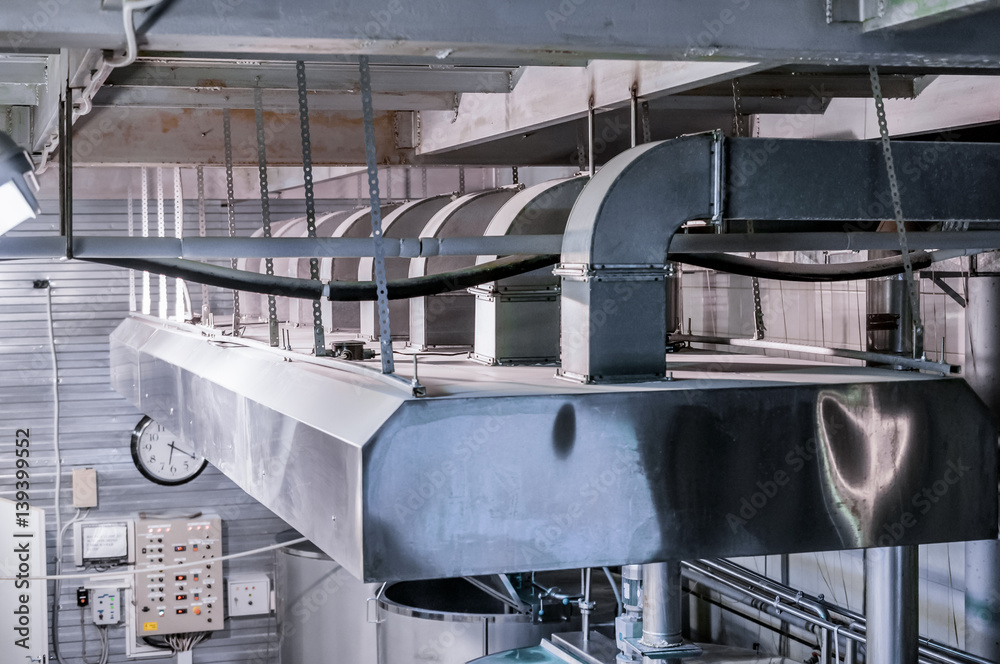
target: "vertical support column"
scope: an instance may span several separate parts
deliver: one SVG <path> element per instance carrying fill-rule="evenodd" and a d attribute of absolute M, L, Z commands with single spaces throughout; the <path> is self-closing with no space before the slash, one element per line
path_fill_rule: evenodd
<path fill-rule="evenodd" d="M 918 549 L 914 546 L 870 549 L 866 552 L 865 565 L 866 582 L 867 664 L 916 664 L 918 660 L 919 615 L 918 610 Z"/>
<path fill-rule="evenodd" d="M 679 561 L 643 565 L 643 615 L 642 644 L 649 647 L 664 648 L 682 643 L 681 576 L 681 569 Z"/>
<path fill-rule="evenodd" d="M 1000 415 L 1000 276 L 977 276 L 968 279 L 968 301 L 966 311 L 966 359 L 964 369 L 965 379 L 996 415 Z M 991 541 L 969 542 L 965 545 L 965 577 L 966 581 L 965 614 L 966 651 L 995 662 L 1000 661 L 1000 542 Z"/>
<path fill-rule="evenodd" d="M 913 546 L 872 549 L 867 551 L 865 561 L 867 640 L 867 664 L 917 664 L 919 621 L 918 548 Z M 867 281 L 867 350 L 910 357 L 913 346 L 911 309 L 907 282 L 901 276 Z M 899 252 L 872 252 L 868 253 L 870 259 L 894 255 Z"/>

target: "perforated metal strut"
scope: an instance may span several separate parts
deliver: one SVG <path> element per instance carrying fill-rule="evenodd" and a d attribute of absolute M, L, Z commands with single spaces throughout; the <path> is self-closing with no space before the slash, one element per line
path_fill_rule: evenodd
<path fill-rule="evenodd" d="M 306 206 L 307 233 L 310 238 L 317 237 L 316 226 L 315 203 L 311 156 L 311 147 L 305 67 L 304 61 L 296 61 L 296 67 L 301 136 L 303 160 L 304 194 Z M 312 303 L 313 311 L 314 337 L 314 351 L 316 356 L 322 356 L 326 354 L 321 302 L 317 300 Z M 311 257 L 309 262 L 310 268 L 310 278 L 318 281 L 320 277 L 319 270 L 319 260 L 315 257 Z"/>
<path fill-rule="evenodd" d="M 394 373 L 394 368 L 385 267 L 385 252 L 382 233 L 382 223 L 379 198 L 378 172 L 376 158 L 370 71 L 368 57 L 362 55 L 359 59 L 366 151 L 366 156 L 371 212 L 372 236 L 374 240 L 374 269 L 378 298 L 377 302 L 380 328 L 380 344 L 382 368 L 384 374 Z"/>
<path fill-rule="evenodd" d="M 223 112 L 224 142 L 227 194 L 228 233 L 230 237 L 236 237 L 236 230 L 232 151 L 231 124 L 230 111 L 227 107 Z M 233 290 L 233 327 L 232 332 L 234 336 L 239 336 L 241 320 L 240 303 L 240 296 L 239 291 Z M 232 269 L 237 269 L 237 259 L 233 258 L 231 262 Z"/>
<path fill-rule="evenodd" d="M 758 277 L 751 277 L 751 284 L 754 306 L 754 339 L 760 340 L 764 339 L 766 331 L 762 306 L 760 283 Z M 739 78 L 732 80 L 734 108 L 734 118 L 733 127 L 734 133 L 737 137 L 748 136 L 750 132 L 744 130 L 741 88 Z M 752 219 L 747 221 L 747 233 L 753 233 L 754 227 Z M 750 258 L 756 258 L 756 252 L 750 252 Z"/>
<path fill-rule="evenodd" d="M 254 102 L 257 139 L 257 148 L 259 183 L 262 215 L 263 237 L 272 238 L 269 198 L 268 180 L 266 162 L 266 137 L 263 119 L 263 108 L 262 91 L 260 87 L 254 87 Z M 268 309 L 269 341 L 270 347 L 277 347 L 279 343 L 279 335 L 276 305 L 276 299 L 274 295 L 268 295 Z M 265 271 L 268 276 L 274 276 L 274 266 L 273 259 L 269 257 L 265 259 Z"/>
<path fill-rule="evenodd" d="M 924 331 L 920 310 L 919 293 L 914 279 L 903 214 L 899 184 L 896 173 L 879 75 L 876 66 L 870 66 L 869 70 L 872 90 L 875 104 L 883 154 L 886 166 L 896 226 L 904 268 L 904 278 L 907 284 L 913 324 L 913 356 L 918 358 L 923 356 L 924 342 Z"/>

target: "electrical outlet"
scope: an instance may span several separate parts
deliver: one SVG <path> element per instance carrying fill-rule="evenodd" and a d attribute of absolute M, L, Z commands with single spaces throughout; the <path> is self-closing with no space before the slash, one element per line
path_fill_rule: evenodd
<path fill-rule="evenodd" d="M 90 588 L 92 599 L 91 603 L 92 621 L 95 625 L 110 625 L 120 623 L 121 616 L 120 612 L 122 607 L 119 589 L 112 587 Z"/>
<path fill-rule="evenodd" d="M 245 575 L 230 577 L 227 584 L 228 592 L 228 617 L 234 617 L 258 615 L 266 615 L 270 613 L 270 578 L 266 575 Z"/>

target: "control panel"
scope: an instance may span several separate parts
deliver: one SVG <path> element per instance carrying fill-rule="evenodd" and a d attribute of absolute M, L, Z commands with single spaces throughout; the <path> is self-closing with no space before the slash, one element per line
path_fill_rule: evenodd
<path fill-rule="evenodd" d="M 221 630 L 224 626 L 222 563 L 213 560 L 222 556 L 221 543 L 222 525 L 219 517 L 202 516 L 191 519 L 172 519 L 140 518 L 135 529 L 136 570 L 148 568 L 149 572 L 137 574 L 135 596 L 137 637 L 182 633 Z M 187 563 L 195 563 L 184 567 L 164 570 L 157 569 Z"/>
<path fill-rule="evenodd" d="M 120 590 L 114 587 L 96 587 L 90 589 L 91 598 L 90 602 L 92 621 L 95 625 L 112 625 L 120 622 L 121 616 L 120 612 L 122 607 Z"/>

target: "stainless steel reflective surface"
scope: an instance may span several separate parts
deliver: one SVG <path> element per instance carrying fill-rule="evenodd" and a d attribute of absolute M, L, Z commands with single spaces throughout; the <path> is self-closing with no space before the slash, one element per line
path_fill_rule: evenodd
<path fill-rule="evenodd" d="M 682 611 L 681 572 L 680 563 L 675 561 L 660 563 L 651 563 L 643 566 L 643 625 L 642 644 L 651 647 L 668 647 L 681 643 L 683 620 Z"/>
<path fill-rule="evenodd" d="M 915 546 L 899 546 L 895 547 L 868 549 L 865 559 L 866 608 L 866 663 L 871 664 L 910 664 L 917 663 L 919 628 L 918 569 L 918 552 Z"/>
<path fill-rule="evenodd" d="M 367 621 L 367 600 L 378 591 L 378 584 L 364 584 L 353 577 L 342 567 L 313 545 L 306 543 L 277 550 L 275 571 L 276 611 L 281 662 L 324 662 L 334 652 L 345 661 L 361 664 L 374 664 L 377 660 L 377 642 L 376 625 Z"/>
<path fill-rule="evenodd" d="M 996 430 L 985 406 L 963 381 L 900 372 L 757 357 L 685 353 L 670 356 L 674 381 L 612 386 L 586 385 L 559 380 L 546 367 L 482 367 L 458 357 L 426 357 L 419 366 L 428 397 L 419 399 L 375 379 L 293 361 L 266 350 L 229 347 L 201 338 L 199 329 L 131 317 L 111 337 L 112 383 L 121 394 L 180 436 L 247 491 L 365 581 L 431 578 L 711 557 L 772 554 L 991 538 L 996 537 Z M 401 362 L 400 375 L 411 378 L 413 368 Z"/>
<path fill-rule="evenodd" d="M 470 293 L 463 291 L 410 299 L 410 344 L 419 349 L 437 346 L 473 346 L 475 334 L 475 299 Z M 516 186 L 462 195 L 442 208 L 427 223 L 419 236 L 433 238 L 462 237 L 482 235 L 498 210 L 519 191 Z M 410 261 L 408 277 L 416 277 L 437 274 L 474 266 L 477 262 L 473 256 L 416 257 Z"/>
<path fill-rule="evenodd" d="M 526 274 L 482 285 L 470 291 L 476 294 L 475 311 L 475 337 L 474 358 L 489 364 L 520 364 L 559 361 L 559 280 L 548 267 Z M 562 234 L 573 205 L 589 178 L 579 176 L 571 178 L 550 181 L 525 189 L 510 199 L 496 214 L 485 232 L 485 236 Z M 498 258 L 494 256 L 479 256 L 476 263 L 480 264 Z"/>

